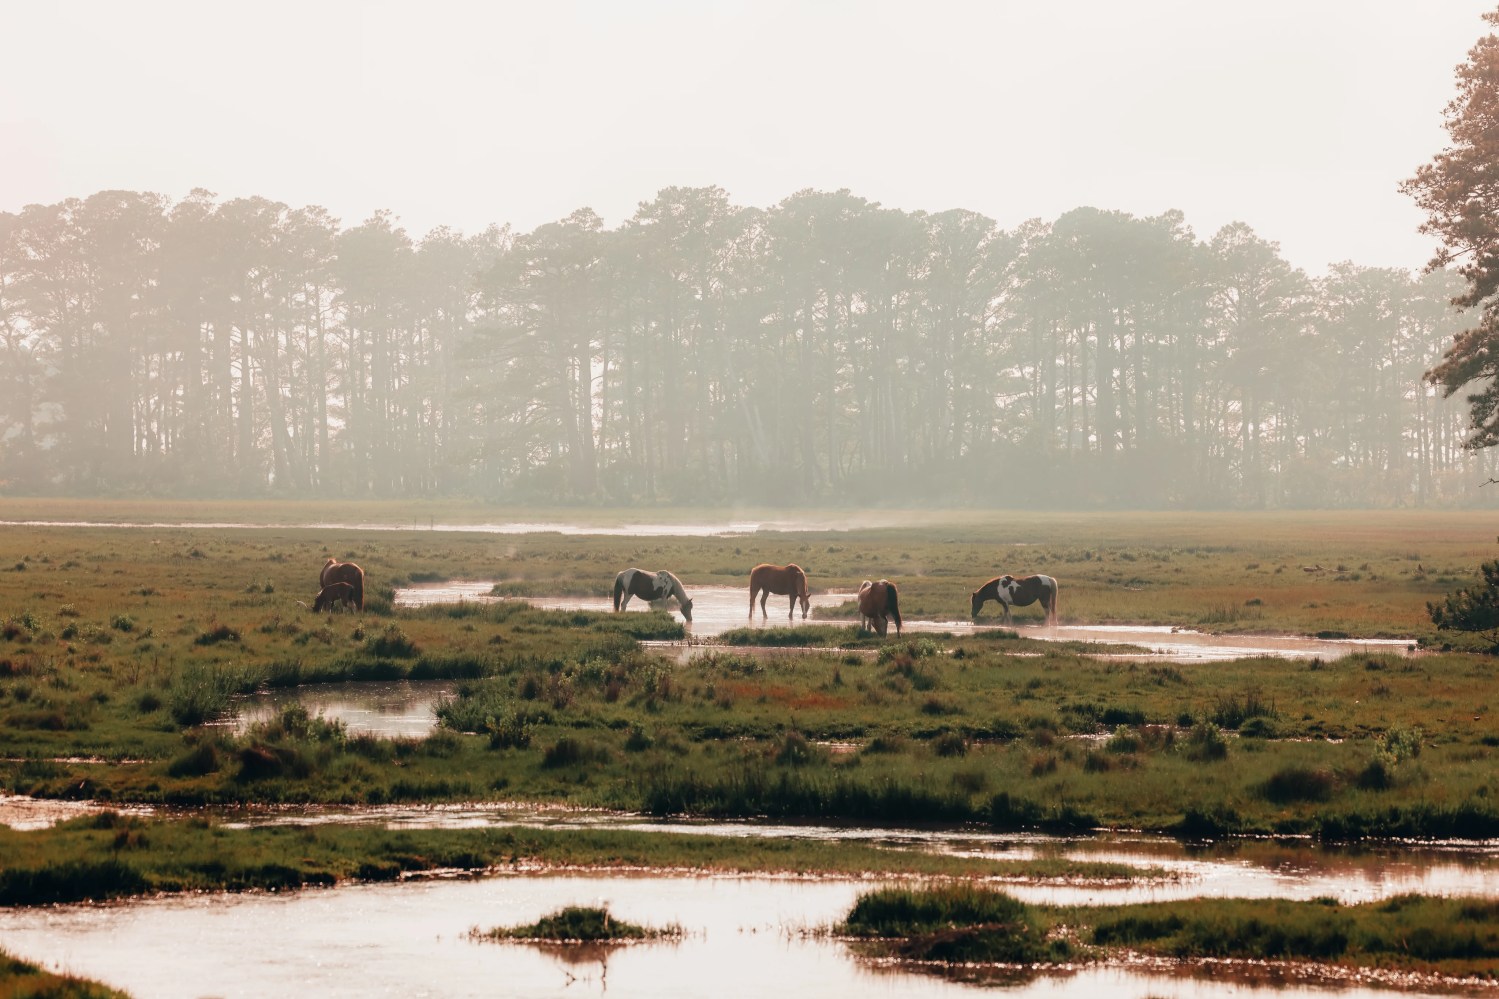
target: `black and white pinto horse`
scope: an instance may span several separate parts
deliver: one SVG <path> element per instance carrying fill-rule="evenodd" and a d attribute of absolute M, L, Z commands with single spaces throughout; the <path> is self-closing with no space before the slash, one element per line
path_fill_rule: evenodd
<path fill-rule="evenodd" d="M 1052 576 L 1038 574 L 1018 578 L 1010 575 L 993 578 L 971 593 L 972 617 L 976 620 L 984 603 L 990 600 L 998 601 L 1003 608 L 1005 624 L 1012 623 L 1011 606 L 1027 606 L 1039 600 L 1046 615 L 1046 624 L 1053 627 L 1057 622 L 1058 600 L 1058 583 Z"/>
<path fill-rule="evenodd" d="M 663 609 L 668 599 L 675 598 L 686 623 L 692 621 L 692 601 L 687 595 L 679 579 L 671 572 L 664 570 L 651 572 L 635 568 L 628 568 L 617 575 L 613 590 L 613 605 L 615 611 L 624 611 L 632 597 L 639 597 L 647 601 L 656 609 Z"/>

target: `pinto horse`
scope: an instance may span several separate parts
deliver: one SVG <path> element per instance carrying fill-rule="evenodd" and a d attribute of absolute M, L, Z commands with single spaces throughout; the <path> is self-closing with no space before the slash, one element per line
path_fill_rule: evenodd
<path fill-rule="evenodd" d="M 861 627 L 867 627 L 882 637 L 886 635 L 888 626 L 887 618 L 894 620 L 897 630 L 897 636 L 901 634 L 902 623 L 898 605 L 898 594 L 895 585 L 885 578 L 877 582 L 865 580 L 861 585 L 858 595 L 858 604 L 861 617 Z"/>
<path fill-rule="evenodd" d="M 651 572 L 635 568 L 628 568 L 617 575 L 613 590 L 614 611 L 624 611 L 632 597 L 639 597 L 651 603 L 653 607 L 662 606 L 667 599 L 674 597 L 686 622 L 691 624 L 693 602 L 687 595 L 679 579 L 669 571 L 663 570 Z"/>
<path fill-rule="evenodd" d="M 767 616 L 765 606 L 769 594 L 789 595 L 788 621 L 794 618 L 796 603 L 800 601 L 803 621 L 807 616 L 810 600 L 805 570 L 795 564 L 780 566 L 769 564 L 761 564 L 754 567 L 750 574 L 750 596 L 749 617 L 752 621 L 757 595 L 759 599 L 763 619 Z"/>
<path fill-rule="evenodd" d="M 1045 613 L 1047 626 L 1057 625 L 1058 603 L 1058 583 L 1053 577 L 1038 574 L 1018 578 L 1010 575 L 992 578 L 971 594 L 972 617 L 976 620 L 984 603 L 989 600 L 999 601 L 1003 609 L 1005 624 L 1012 623 L 1011 606 L 1028 606 L 1039 600 Z"/>
<path fill-rule="evenodd" d="M 320 587 L 326 587 L 334 583 L 346 583 L 351 587 L 353 604 L 362 612 L 364 593 L 364 571 L 357 565 L 351 562 L 340 562 L 330 557 L 322 568 L 320 575 Z"/>

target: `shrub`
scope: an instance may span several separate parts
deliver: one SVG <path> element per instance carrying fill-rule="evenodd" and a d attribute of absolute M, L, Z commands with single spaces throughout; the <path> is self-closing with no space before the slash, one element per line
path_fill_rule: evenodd
<path fill-rule="evenodd" d="M 940 734 L 932 743 L 933 751 L 939 756 L 946 757 L 965 756 L 968 750 L 967 742 L 960 733 L 948 731 Z"/>
<path fill-rule="evenodd" d="M 1257 690 L 1251 689 L 1240 695 L 1229 694 L 1218 698 L 1212 711 L 1209 715 L 1210 720 L 1223 728 L 1237 729 L 1247 720 L 1254 717 L 1275 718 L 1276 714 L 1274 707 L 1263 700 L 1261 693 Z"/>
<path fill-rule="evenodd" d="M 544 752 L 542 762 L 544 768 L 552 769 L 585 764 L 609 762 L 609 754 L 607 749 L 569 736 L 562 736 Z"/>
<path fill-rule="evenodd" d="M 1179 751 L 1190 760 L 1201 762 L 1225 759 L 1228 753 L 1228 745 L 1217 725 L 1211 722 L 1198 722 L 1192 728 L 1186 737 L 1178 742 Z"/>
<path fill-rule="evenodd" d="M 774 752 L 774 760 L 777 765 L 788 766 L 802 766 L 823 761 L 827 755 L 810 742 L 799 732 L 791 729 L 783 735 Z"/>
<path fill-rule="evenodd" d="M 1337 787 L 1337 777 L 1329 768 L 1313 768 L 1298 766 L 1289 766 L 1278 771 L 1260 786 L 1260 792 L 1267 800 L 1282 804 L 1306 801 L 1325 801 L 1331 798 Z"/>
<path fill-rule="evenodd" d="M 226 625 L 219 625 L 210 631 L 202 633 L 195 639 L 195 644 L 201 646 L 209 646 L 225 642 L 239 642 L 242 638 L 238 631 Z"/>
<path fill-rule="evenodd" d="M 230 699 L 237 685 L 230 676 L 208 664 L 190 663 L 174 676 L 167 690 L 167 702 L 170 714 L 180 726 L 196 726 L 223 715 L 228 711 Z"/>
<path fill-rule="evenodd" d="M 366 639 L 362 648 L 371 655 L 394 658 L 410 658 L 416 656 L 419 650 L 396 624 L 392 623 L 380 634 Z"/>

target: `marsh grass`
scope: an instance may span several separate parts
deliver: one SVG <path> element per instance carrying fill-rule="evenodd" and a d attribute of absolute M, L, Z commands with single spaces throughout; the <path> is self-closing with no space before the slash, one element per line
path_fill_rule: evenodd
<path fill-rule="evenodd" d="M 493 537 L 435 532 L 42 528 L 0 536 L 0 566 L 25 561 L 26 571 L 0 575 L 0 730 L 0 787 L 43 795 L 180 803 L 275 801 L 373 802 L 498 796 L 678 813 L 991 822 L 1013 828 L 1077 828 L 1089 823 L 1159 830 L 1225 830 L 1326 836 L 1465 835 L 1493 827 L 1492 774 L 1499 747 L 1483 719 L 1492 695 L 1492 661 L 1467 655 L 1365 656 L 1308 665 L 1272 659 L 1172 666 L 1099 662 L 1075 644 L 1025 641 L 995 629 L 966 637 L 918 635 L 881 643 L 857 638 L 849 625 L 743 630 L 743 641 L 792 643 L 768 656 L 715 650 L 680 665 L 641 649 L 639 641 L 685 634 L 672 615 L 543 611 L 519 601 L 318 617 L 302 609 L 325 556 L 356 557 L 368 572 L 368 595 L 429 572 L 460 578 L 523 579 L 538 592 L 606 588 L 625 564 L 669 565 L 689 583 L 737 584 L 759 560 L 806 564 L 818 590 L 881 574 L 900 581 L 905 614 L 967 614 L 968 590 L 993 574 L 996 545 L 1063 580 L 1063 619 L 1192 624 L 1205 608 L 1240 607 L 1263 614 L 1260 628 L 1382 634 L 1420 619 L 1435 575 L 1459 572 L 1471 546 L 1450 539 L 1483 523 L 1477 515 L 1026 517 L 1024 532 L 960 514 L 929 527 L 729 538 L 513 537 L 498 573 Z M 440 708 L 443 736 L 432 754 L 403 743 L 288 730 L 252 738 L 200 733 L 243 692 L 315 682 L 428 677 L 460 680 L 458 694 Z M 587 762 L 545 767 L 547 752 L 568 740 L 597 749 Z M 1333 582 L 1299 570 L 1308 564 L 1370 566 L 1361 579 Z M 1334 775 L 1320 792 L 1289 778 L 1299 771 Z M 810 753 L 787 752 L 789 731 L 806 740 Z M 833 741 L 857 748 L 846 755 L 820 751 Z"/>
<path fill-rule="evenodd" d="M 0 996 L 4 999 L 127 999 L 127 993 L 117 991 L 102 984 L 71 975 L 60 975 L 46 971 L 35 965 L 0 952 Z"/>
<path fill-rule="evenodd" d="M 1333 900 L 1203 899 L 1118 906 L 1033 906 L 998 891 L 968 886 L 881 889 L 861 895 L 843 921 L 831 929 L 835 934 L 883 942 L 878 953 L 904 958 L 945 962 L 1043 963 L 1137 953 L 1184 959 L 1297 960 L 1491 978 L 1499 974 L 1499 903 L 1485 899 L 1443 898 L 1409 895 L 1358 905 L 1343 905 Z M 1067 940 L 1080 941 L 1081 955 Z"/>
<path fill-rule="evenodd" d="M 471 931 L 470 936 L 475 939 L 499 941 L 536 941 L 560 943 L 597 943 L 604 942 L 623 943 L 682 938 L 684 932 L 679 923 L 661 927 L 652 927 L 631 923 L 614 917 L 607 907 L 567 906 L 530 924 Z"/>
<path fill-rule="evenodd" d="M 983 962 L 1018 964 L 1067 960 L 1072 948 L 1063 940 L 1048 941 L 1031 908 L 1005 893 L 966 885 L 953 885 L 925 889 L 885 888 L 861 895 L 844 921 L 833 928 L 834 933 L 848 937 L 894 941 L 894 956 L 914 960 L 956 963 Z"/>
<path fill-rule="evenodd" d="M 483 871 L 541 865 L 632 870 L 649 867 L 718 872 L 901 874 L 961 879 L 993 877 L 1094 878 L 1121 880 L 1161 877 L 1161 871 L 1059 859 L 999 860 L 891 850 L 859 842 L 702 835 L 680 836 L 607 828 L 552 829 L 511 827 L 480 829 L 420 830 L 334 824 L 249 828 L 224 826 L 204 817 L 168 821 L 103 813 L 62 823 L 48 830 L 19 831 L 0 827 L 0 849 L 8 863 L 0 873 L 0 896 L 9 904 L 92 901 L 150 894 L 213 890 L 283 889 L 359 881 L 390 881 L 406 873 L 446 870 Z"/>

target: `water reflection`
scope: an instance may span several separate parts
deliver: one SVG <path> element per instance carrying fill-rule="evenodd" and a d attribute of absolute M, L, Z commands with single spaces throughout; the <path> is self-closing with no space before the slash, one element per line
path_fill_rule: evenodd
<path fill-rule="evenodd" d="M 1024 637 L 1038 640 L 1137 645 L 1144 651 L 1133 654 L 1110 653 L 1107 658 L 1181 662 L 1198 662 L 1266 655 L 1298 659 L 1320 658 L 1329 660 L 1353 653 L 1389 652 L 1405 654 L 1412 643 L 1401 639 L 1333 640 L 1284 635 L 1220 635 L 1163 626 L 1106 625 L 1046 626 L 1018 622 L 1014 629 Z M 757 608 L 753 620 L 748 617 L 748 592 L 746 587 L 688 586 L 694 605 L 690 635 L 696 640 L 715 637 L 728 630 L 746 627 L 785 627 L 788 623 L 784 599 L 772 597 L 772 603 L 780 602 L 779 609 L 767 603 L 768 618 L 762 619 Z M 494 584 L 489 581 L 462 581 L 404 587 L 396 591 L 395 605 L 409 607 L 458 602 L 493 602 L 503 599 L 490 595 Z M 539 596 L 524 598 L 527 603 L 546 609 L 612 611 L 612 599 L 606 595 L 590 596 Z M 977 625 L 966 619 L 923 621 L 908 618 L 904 623 L 904 632 L 970 634 L 998 627 L 990 620 Z M 815 593 L 810 600 L 814 608 L 835 608 L 851 599 L 852 593 L 836 592 Z M 667 607 L 676 615 L 674 602 Z M 1019 622 L 1027 619 L 1017 611 Z M 800 617 L 789 623 L 802 624 Z"/>
<path fill-rule="evenodd" d="M 355 886 L 290 894 L 195 895 L 98 906 L 68 906 L 0 911 L 0 937 L 7 951 L 51 969 L 84 975 L 144 997 L 407 996 L 569 996 L 654 997 L 662 995 L 872 997 L 930 997 L 967 994 L 972 986 L 899 966 L 856 959 L 844 944 L 805 932 L 837 921 L 873 882 L 755 878 L 663 877 L 499 877 Z M 1046 972 L 1009 985 L 1004 994 L 1022 999 L 1119 995 L 1193 996 L 1370 997 L 1390 994 L 1356 984 L 1275 986 L 1175 974 L 1162 969 L 1080 967 Z M 620 918 L 647 924 L 681 923 L 688 935 L 678 944 L 621 948 L 595 967 L 527 946 L 473 940 L 469 930 L 529 922 L 564 905 L 607 905 Z"/>
<path fill-rule="evenodd" d="M 458 686 L 454 681 L 404 681 L 354 681 L 281 688 L 236 699 L 231 723 L 238 732 L 245 732 L 254 724 L 277 718 L 286 707 L 301 705 L 311 715 L 342 723 L 349 734 L 368 734 L 389 738 L 421 738 L 431 733 L 436 724 L 434 705 L 441 699 L 453 696 Z"/>

